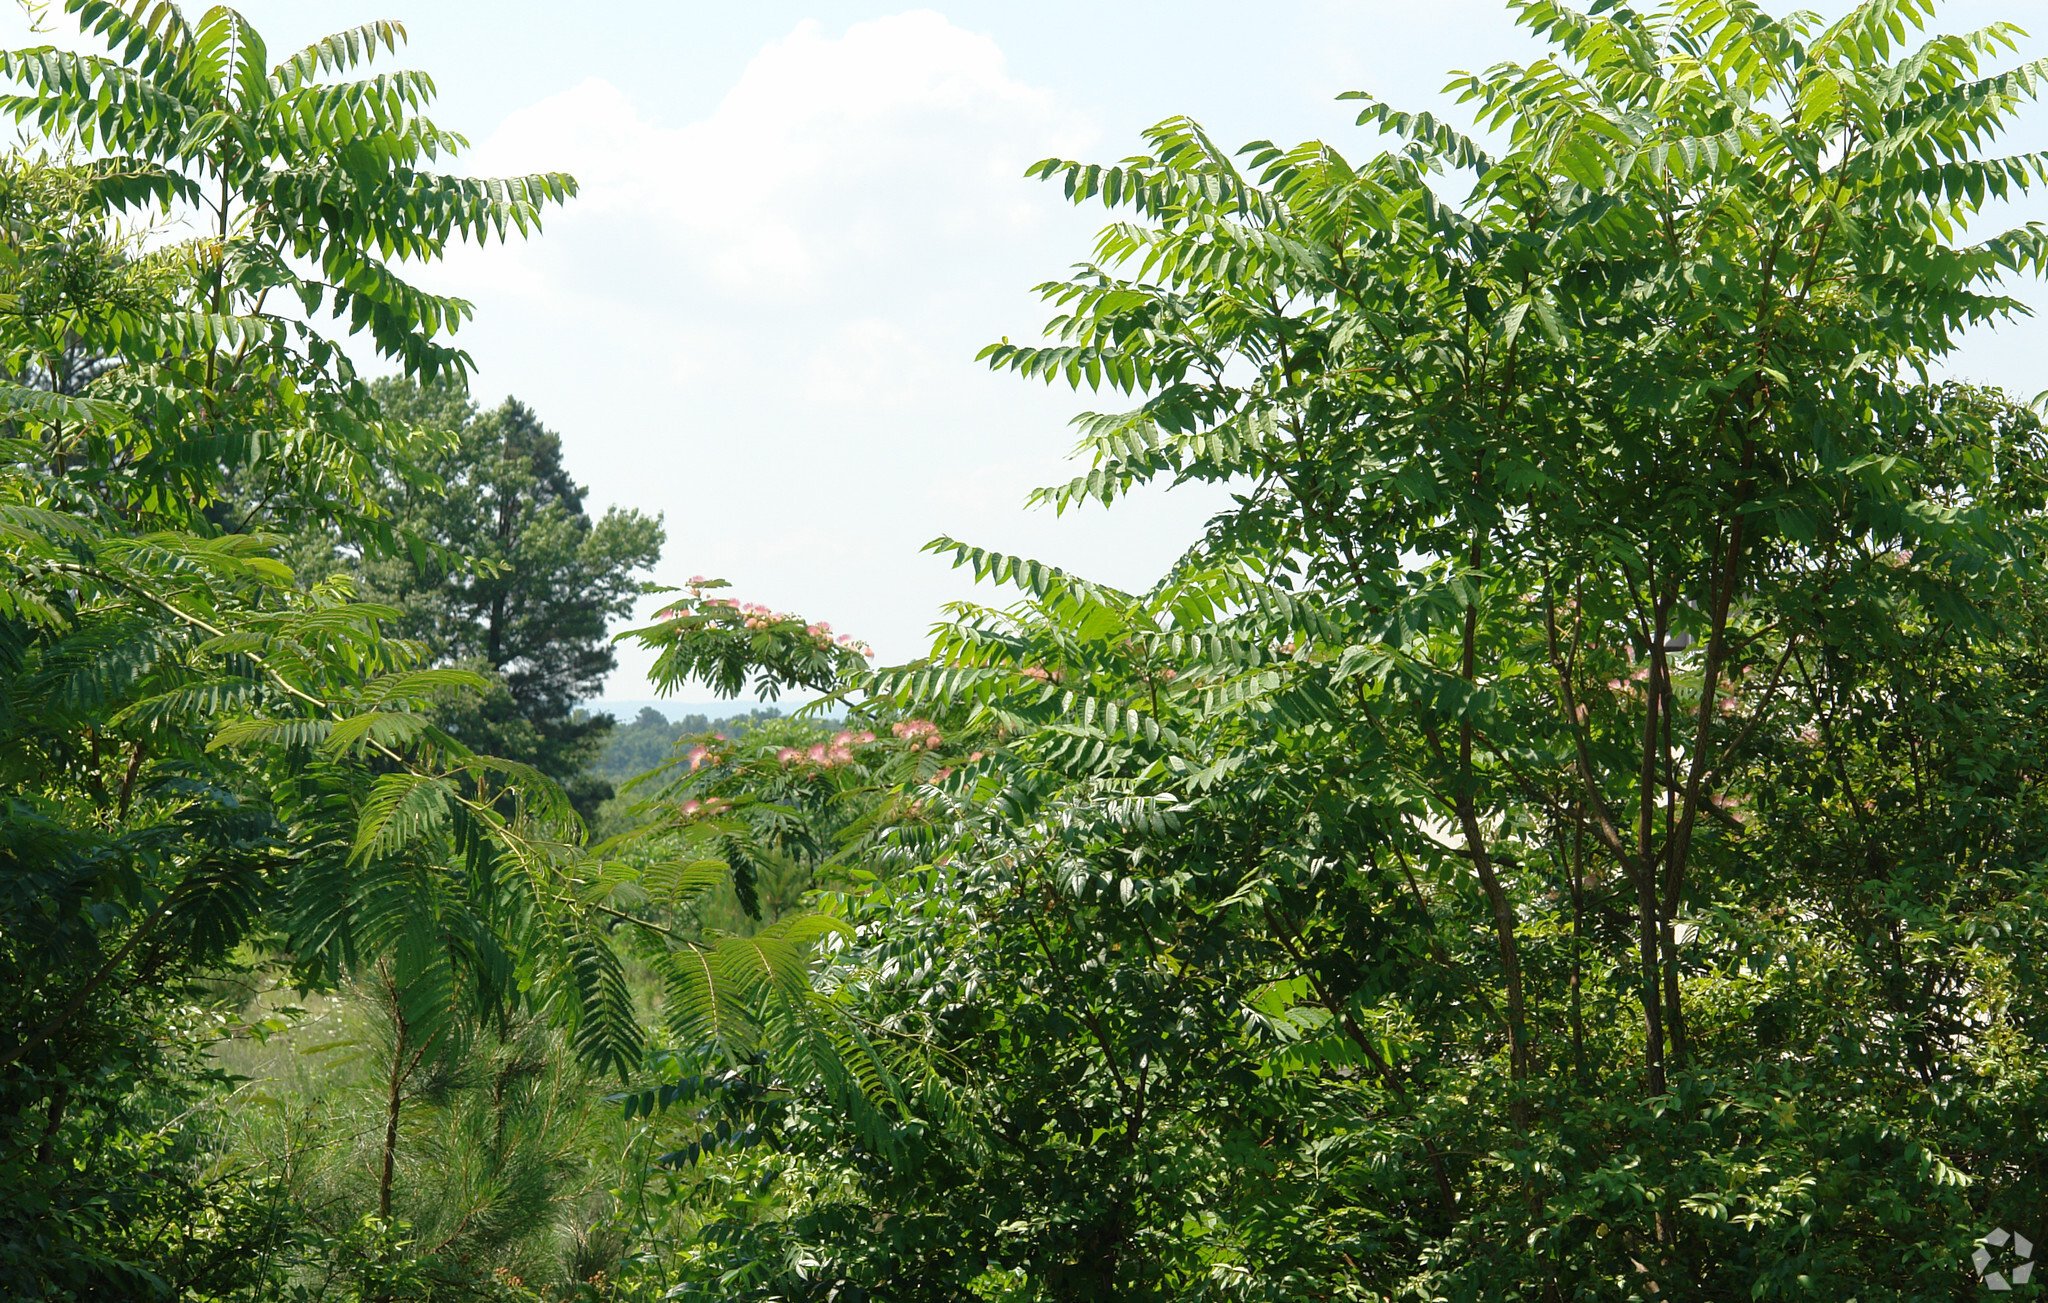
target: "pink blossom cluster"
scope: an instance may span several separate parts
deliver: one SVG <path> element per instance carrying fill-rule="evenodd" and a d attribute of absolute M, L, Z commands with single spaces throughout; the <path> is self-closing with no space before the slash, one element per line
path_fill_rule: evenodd
<path fill-rule="evenodd" d="M 1606 682 L 1607 689 L 1611 692 L 1636 691 L 1631 685 L 1647 680 L 1651 669 L 1647 664 L 1633 671 L 1626 679 L 1611 679 Z"/>
<path fill-rule="evenodd" d="M 710 797 L 702 800 L 694 799 L 684 800 L 677 809 L 685 818 L 708 817 L 721 813 L 730 807 L 730 802 L 722 798 Z"/>
<path fill-rule="evenodd" d="M 742 616 L 742 626 L 750 630 L 768 630 L 794 624 L 803 626 L 804 632 L 820 650 L 828 650 L 835 646 L 872 658 L 874 654 L 868 644 L 844 634 L 834 636 L 828 623 L 821 621 L 807 624 L 802 617 L 789 612 L 778 612 L 760 603 L 742 603 L 732 598 L 704 596 L 705 587 L 715 582 L 696 574 L 688 582 L 687 586 L 698 607 L 696 614 L 707 616 L 737 613 Z M 693 615 L 690 601 L 681 601 L 663 609 L 659 614 L 661 618 L 678 619 Z"/>
<path fill-rule="evenodd" d="M 1039 682 L 1050 682 L 1057 683 L 1062 681 L 1064 677 L 1063 672 L 1056 670 L 1047 670 L 1036 665 L 1021 667 L 1020 672 L 1023 676 Z"/>
<path fill-rule="evenodd" d="M 713 763 L 723 757 L 710 746 L 705 744 L 700 744 L 690 749 L 686 756 L 689 767 L 692 771 L 696 771 L 707 763 Z"/>
<path fill-rule="evenodd" d="M 870 744 L 876 740 L 874 733 L 864 731 L 840 731 L 827 742 L 820 742 L 806 749 L 783 747 L 776 752 L 776 759 L 784 768 L 804 763 L 821 769 L 845 765 L 854 759 L 853 748 Z"/>
<path fill-rule="evenodd" d="M 944 741 L 935 724 L 927 720 L 915 719 L 899 722 L 891 726 L 892 733 L 898 738 L 908 742 L 912 749 L 937 749 Z"/>
<path fill-rule="evenodd" d="M 827 649 L 834 644 L 852 650 L 860 652 L 864 657 L 872 658 L 874 654 L 872 650 L 865 642 L 857 640 L 846 634 L 833 635 L 829 623 L 823 621 L 819 621 L 805 626 L 805 632 L 821 650 Z"/>

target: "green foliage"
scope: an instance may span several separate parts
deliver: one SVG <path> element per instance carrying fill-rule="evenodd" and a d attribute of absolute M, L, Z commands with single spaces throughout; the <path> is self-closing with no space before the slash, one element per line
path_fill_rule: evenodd
<path fill-rule="evenodd" d="M 419 72 L 328 83 L 394 48 L 404 31 L 389 22 L 333 36 L 271 67 L 262 40 L 234 10 L 214 6 L 193 24 L 172 4 L 78 0 L 64 8 L 107 44 L 106 56 L 43 48 L 0 52 L 0 69 L 20 85 L 0 109 L 59 148 L 81 150 L 93 159 L 68 172 L 77 207 L 88 214 L 196 209 L 209 234 L 163 246 L 140 260 L 156 293 L 144 299 L 101 293 L 101 276 L 17 301 L 22 328 L 8 345 L 15 375 L 75 373 L 61 357 L 81 344 L 91 357 L 121 356 L 125 365 L 93 382 L 114 425 L 52 423 L 44 433 L 57 468 L 91 490 L 67 505 L 142 514 L 175 526 L 208 509 L 217 527 L 325 520 L 391 545 L 367 494 L 377 471 L 411 475 L 409 449 L 383 429 L 344 352 L 313 325 L 323 310 L 423 380 L 464 371 L 468 358 L 443 340 L 470 313 L 467 303 L 422 292 L 399 278 L 391 260 L 431 261 L 453 241 L 533 229 L 543 205 L 567 198 L 574 184 L 557 174 L 488 182 L 421 171 L 417 165 L 460 150 L 464 142 L 419 115 L 433 84 Z M 92 238 L 69 242 L 75 263 L 105 268 L 109 250 Z M 257 505 L 248 514 L 225 507 L 232 500 Z"/>
<path fill-rule="evenodd" d="M 394 479 L 384 487 L 391 528 L 417 544 L 404 554 L 347 555 L 324 530 L 301 538 L 295 548 L 302 576 L 346 566 L 367 597 L 402 610 L 394 632 L 424 642 L 438 660 L 479 670 L 494 681 L 489 692 L 456 696 L 436 714 L 441 727 L 474 749 L 528 763 L 567 787 L 586 820 L 612 792 L 586 773 L 607 727 L 602 718 L 578 715 L 575 706 L 597 692 L 617 661 L 606 635 L 608 622 L 628 614 L 641 588 L 634 575 L 656 563 L 662 540 L 660 520 L 613 508 L 594 522 L 582 507 L 586 492 L 562 465 L 560 440 L 514 399 L 482 414 L 446 378 L 423 387 L 405 379 L 385 379 L 370 387 L 384 415 L 438 450 L 420 465 L 431 481 L 417 485 Z"/>
<path fill-rule="evenodd" d="M 208 1028 L 182 991 L 108 992 L 66 1027 L 71 1054 L 12 1075 L 0 1096 L 5 1138 L 0 1143 L 0 1185 L 8 1196 L 0 1215 L 0 1285 L 15 1298 L 181 1298 L 198 1289 L 215 1298 L 262 1285 L 291 1242 L 292 1210 L 284 1190 L 268 1173 L 239 1162 L 217 1144 L 207 1124 L 226 1082 L 192 1047 Z"/>
<path fill-rule="evenodd" d="M 1059 510 L 1164 480 L 1229 483 L 1237 497 L 1165 578 L 1137 593 L 947 538 L 932 547 L 1016 600 L 954 606 L 925 659 L 876 670 L 853 639 L 694 581 L 640 638 L 662 689 L 824 693 L 822 705 L 715 734 L 646 717 L 614 735 L 634 777 L 593 844 L 558 782 L 593 738 L 569 710 L 610 662 L 599 636 L 659 539 L 652 521 L 586 517 L 555 440 L 516 404 L 481 415 L 447 382 L 459 305 L 406 290 L 380 262 L 527 223 L 559 178 L 499 186 L 422 177 L 413 164 L 459 143 L 419 119 L 423 77 L 325 85 L 399 30 L 360 28 L 273 68 L 233 14 L 75 1 L 114 58 L 16 52 L 13 110 L 92 162 L 15 161 L 0 180 L 7 475 L 0 479 L 0 992 L 0 1269 L 24 1296 L 216 1296 L 268 1286 L 363 1299 L 570 1296 L 796 1299 L 1935 1299 L 1970 1289 L 1973 1240 L 2026 1222 L 2042 1160 L 2043 691 L 2043 422 L 1998 392 L 1927 380 L 1964 330 L 2016 312 L 2005 278 L 2042 269 L 2042 233 L 1967 234 L 1986 204 L 2039 183 L 2042 161 L 1989 152 L 2048 68 L 1993 69 L 2011 29 L 1915 42 L 1932 6 L 1876 1 L 1833 23 L 1716 1 L 1512 7 L 1551 53 L 1454 82 L 1495 153 L 1444 121 L 1367 101 L 1359 119 L 1390 147 L 1359 163 L 1320 143 L 1226 151 L 1181 119 L 1116 166 L 1048 159 L 1031 172 L 1119 212 L 1085 265 L 1047 286 L 1052 339 L 985 350 L 994 367 L 1120 397 L 1078 421 L 1087 473 L 1039 496 Z M 262 313 L 271 287 L 335 307 L 414 377 L 372 393 L 311 327 Z M 111 213 L 165 200 L 216 207 L 216 235 L 152 252 L 118 237 Z M 308 1021 L 206 995 L 225 975 L 257 973 L 311 993 Z M 211 1016 L 249 1079 L 228 1105 L 192 1055 Z M 272 526 L 322 540 L 294 575 Z"/>
<path fill-rule="evenodd" d="M 721 696 L 735 697 L 748 688 L 751 674 L 757 696 L 772 700 L 791 687 L 823 692 L 837 688 L 873 654 L 865 644 L 843 634 L 834 636 L 828 624 L 807 622 L 799 616 L 731 598 L 704 595 L 728 586 L 724 580 L 693 578 L 684 597 L 659 613 L 659 623 L 620 636 L 631 636 L 658 653 L 648 679 L 668 691 L 699 681 Z"/>
<path fill-rule="evenodd" d="M 431 1045 L 477 1016 L 552 1020 L 597 1064 L 617 1070 L 640 1061 L 634 1011 L 620 984 L 584 980 L 602 925 L 579 900 L 581 827 L 558 787 L 527 765 L 478 753 L 435 723 L 436 702 L 484 683 L 390 631 L 401 611 L 356 600 L 346 580 L 299 583 L 264 530 L 315 521 L 373 551 L 400 542 L 382 505 L 391 485 L 418 483 L 432 443 L 387 422 L 336 343 L 308 321 L 324 305 L 419 376 L 458 374 L 465 360 L 441 340 L 468 307 L 408 288 L 383 260 L 435 258 L 451 240 L 532 227 L 540 205 L 568 195 L 565 177 L 489 182 L 430 175 L 414 166 L 461 143 L 416 115 L 431 86 L 420 74 L 328 85 L 402 33 L 389 23 L 336 37 L 267 70 L 260 40 L 232 10 L 211 9 L 194 25 L 171 5 L 80 2 L 69 7 L 111 50 L 105 58 L 44 49 L 0 54 L 19 91 L 4 106 L 59 153 L 10 160 L 0 177 L 0 346 L 9 377 L 0 486 L 0 755 L 9 791 L 0 824 L 0 962 L 8 993 L 0 1029 L 0 1103 L 10 1138 L 1 1160 L 5 1293 L 23 1297 L 213 1297 L 259 1282 L 276 1264 L 289 1190 L 224 1160 L 193 1120 L 207 1102 L 194 1057 L 207 1027 L 183 1011 L 201 978 L 267 946 L 296 983 L 326 987 L 373 966 L 391 976 L 407 1036 Z M 120 213 L 200 205 L 212 233 L 184 242 L 151 242 Z"/>
<path fill-rule="evenodd" d="M 759 707 L 744 713 L 714 718 L 694 712 L 673 720 L 652 707 L 643 707 L 633 720 L 615 724 L 606 732 L 591 770 L 617 786 L 655 769 L 672 759 L 680 744 L 687 740 L 716 736 L 730 740 L 742 740 L 751 730 L 784 717 L 777 707 Z"/>
<path fill-rule="evenodd" d="M 1968 1286 L 1974 1237 L 2020 1220 L 2039 1161 L 2039 985 L 2031 980 L 2042 827 L 2027 759 L 2036 733 L 2042 423 L 2000 394 L 1925 379 L 1965 330 L 2017 311 L 2002 278 L 2041 270 L 2041 233 L 1962 234 L 1986 203 L 2039 182 L 2040 160 L 1989 153 L 2044 71 L 1990 72 L 2012 29 L 1908 43 L 1932 6 L 1869 3 L 1837 23 L 1695 0 L 1582 14 L 1534 0 L 1513 7 L 1552 52 L 1454 82 L 1498 155 L 1435 119 L 1369 103 L 1360 117 L 1394 147 L 1360 164 L 1321 144 L 1226 151 L 1179 119 L 1114 168 L 1052 159 L 1032 171 L 1124 213 L 1072 277 L 1046 285 L 1054 340 L 986 349 L 995 367 L 1134 398 L 1134 408 L 1079 418 L 1089 473 L 1040 495 L 1060 510 L 1160 480 L 1230 483 L 1238 498 L 1158 586 L 1133 594 L 945 539 L 933 546 L 1021 593 L 1012 608 L 957 607 L 926 661 L 854 678 L 859 709 L 931 730 L 841 862 L 862 867 L 828 903 L 857 929 L 813 980 L 934 1082 L 884 1128 L 851 1102 L 794 1088 L 774 1121 L 775 1158 L 720 1153 L 678 1273 L 750 1298 L 1949 1298 Z"/>
<path fill-rule="evenodd" d="M 283 1031 L 239 1042 L 219 1054 L 243 1079 L 234 1116 L 223 1123 L 236 1156 L 275 1175 L 300 1215 L 293 1250 L 281 1257 L 283 1279 L 318 1296 L 359 1298 L 519 1297 L 504 1278 L 515 1277 L 529 1289 L 553 1291 L 592 1274 L 583 1261 L 593 1246 L 580 1233 L 603 1203 L 602 1155 L 615 1144 L 616 1113 L 604 1106 L 602 1085 L 577 1064 L 572 1046 L 543 1022 L 521 1015 L 493 1027 L 463 1021 L 424 1047 L 404 1033 L 402 1002 L 383 973 L 325 998 Z M 378 1212 L 382 1155 L 396 1096 L 399 1140 L 386 1208 Z"/>

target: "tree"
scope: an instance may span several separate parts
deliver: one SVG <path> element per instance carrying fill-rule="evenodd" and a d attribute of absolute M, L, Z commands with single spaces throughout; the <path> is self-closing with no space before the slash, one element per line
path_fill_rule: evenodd
<path fill-rule="evenodd" d="M 1122 164 L 1040 163 L 1075 198 L 1129 210 L 1074 276 L 1048 285 L 1054 343 L 992 345 L 995 367 L 1139 397 L 1134 409 L 1079 419 L 1091 471 L 1043 496 L 1060 509 L 1162 479 L 1235 483 L 1239 500 L 1153 591 L 1132 594 L 941 539 L 964 565 L 1022 590 L 1013 609 L 962 608 L 927 660 L 862 681 L 869 711 L 924 716 L 981 762 L 950 770 L 900 841 L 928 869 L 852 895 L 858 941 L 821 980 L 861 1001 L 863 1025 L 921 1032 L 954 1097 L 996 1101 L 963 1135 L 940 1113 L 895 1148 L 821 1106 L 794 1126 L 804 1190 L 735 1250 L 772 1286 L 937 1298 L 972 1287 L 1010 1297 L 1950 1297 L 1969 1282 L 1972 1238 L 2019 1215 L 2044 1099 L 2029 1060 L 2046 1029 L 2025 941 L 2038 927 L 2040 818 L 2030 785 L 2043 427 L 2004 396 L 1925 380 L 1965 327 L 2015 312 L 2000 278 L 2040 270 L 2045 236 L 2030 227 L 1972 241 L 1961 229 L 1990 200 L 2039 182 L 2047 162 L 1986 152 L 2048 69 L 1985 73 L 2011 28 L 1905 44 L 1932 6 L 1871 2 L 1835 23 L 1704 0 L 1583 13 L 1535 0 L 1512 6 L 1552 54 L 1454 83 L 1507 149 L 1496 156 L 1439 120 L 1368 103 L 1360 118 L 1399 143 L 1359 165 L 1321 144 L 1227 152 L 1178 119 Z M 1017 1179 L 946 1193 L 1007 1143 L 1030 1152 L 1017 1118 L 1092 1152 L 1024 1212 L 1002 1201 Z M 977 1208 L 940 1260 L 891 1235 L 924 1208 Z M 1184 1073 L 1214 1083 L 1199 1112 L 1180 1104 Z M 974 924 L 917 931 L 903 920 L 952 912 Z"/>
<path fill-rule="evenodd" d="M 556 1298 L 610 1264 L 616 1250 L 586 1233 L 606 1203 L 603 1191 L 621 1123 L 600 1078 L 583 1067 L 556 1027 L 526 1011 L 495 1024 L 461 1020 L 449 1034 L 423 1040 L 409 1028 L 388 967 L 369 970 L 288 1026 L 216 1052 L 240 1079 L 245 1106 L 224 1122 L 232 1159 L 259 1169 L 285 1190 L 296 1221 L 292 1243 L 276 1256 L 286 1283 L 318 1296 L 372 1299 L 517 1298 L 506 1277 Z M 384 1143 L 394 1124 L 400 1133 L 397 1144 Z"/>
<path fill-rule="evenodd" d="M 515 399 L 483 414 L 448 380 L 423 386 L 395 377 L 371 386 L 386 417 L 447 441 L 419 468 L 432 478 L 425 487 L 396 482 L 388 485 L 390 520 L 400 535 L 426 543 L 400 555 L 370 553 L 356 568 L 367 596 L 404 610 L 399 632 L 424 641 L 439 660 L 482 670 L 498 685 L 491 693 L 451 703 L 441 717 L 451 733 L 474 748 L 528 763 L 565 785 L 586 820 L 611 793 L 609 782 L 586 772 L 609 725 L 607 716 L 579 716 L 574 707 L 600 690 L 617 657 L 607 637 L 608 622 L 629 614 L 641 588 L 635 575 L 657 562 L 663 535 L 659 519 L 613 508 L 593 522 L 582 506 L 587 491 L 563 467 L 560 440 Z M 304 543 L 315 571 L 334 565 L 331 535 L 316 535 Z"/>
<path fill-rule="evenodd" d="M 115 303 L 98 306 L 99 353 L 130 357 L 129 375 L 99 390 L 123 404 L 145 439 L 110 440 L 79 423 L 53 426 L 54 454 L 108 490 L 122 484 L 162 482 L 176 493 L 135 505 L 173 521 L 236 495 L 255 506 L 231 525 L 325 519 L 394 542 L 366 508 L 367 471 L 408 471 L 405 444 L 384 437 L 347 355 L 309 323 L 262 311 L 273 296 L 290 297 L 310 319 L 324 309 L 423 381 L 468 369 L 467 356 L 440 339 L 471 312 L 467 302 L 422 292 L 402 280 L 385 259 L 432 260 L 455 238 L 482 240 L 534 228 L 542 205 L 567 198 L 573 183 L 556 173 L 492 182 L 422 172 L 417 165 L 466 146 L 419 113 L 434 92 L 426 74 L 404 70 L 353 82 L 324 82 L 396 49 L 404 29 L 385 21 L 335 34 L 270 67 L 264 43 L 239 13 L 217 5 L 192 24 L 174 5 L 68 0 L 64 10 L 106 43 L 111 55 L 76 54 L 47 47 L 0 54 L 0 68 L 24 89 L 0 99 L 0 108 L 55 143 L 105 156 L 87 170 L 93 201 L 114 212 L 183 203 L 203 212 L 209 234 L 184 246 L 184 282 L 173 310 L 129 315 Z M 37 337 L 43 368 L 66 339 L 59 319 Z"/>
<path fill-rule="evenodd" d="M 262 530 L 320 520 L 374 548 L 399 544 L 378 503 L 382 485 L 416 476 L 422 447 L 383 418 L 335 339 L 267 307 L 288 296 L 309 316 L 329 306 L 415 376 L 460 371 L 466 360 L 440 340 L 468 306 L 412 290 L 381 259 L 437 257 L 450 239 L 526 230 L 572 187 L 559 175 L 492 182 L 432 175 L 414 165 L 462 144 L 415 113 L 432 91 L 421 73 L 330 83 L 403 36 L 388 23 L 339 34 L 270 67 L 259 38 L 234 11 L 215 7 L 192 24 L 172 5 L 69 4 L 112 55 L 0 51 L 0 68 L 24 87 L 0 106 L 85 162 L 12 160 L 5 174 L 0 342 L 8 374 L 52 383 L 0 389 L 9 420 L 0 485 L 0 740 L 10 794 L 0 818 L 0 959 L 8 989 L 0 1032 L 0 1263 L 10 1295 L 164 1297 L 227 1292 L 264 1273 L 281 1228 L 273 1183 L 198 1167 L 209 1154 L 192 1118 L 207 1094 L 193 1054 L 207 1032 L 200 981 L 255 945 L 278 950 L 295 982 L 328 987 L 372 961 L 389 964 L 405 1018 L 423 1039 L 446 1034 L 463 1010 L 545 1012 L 592 1063 L 616 1070 L 637 1060 L 636 1030 L 615 962 L 576 897 L 580 830 L 554 786 L 525 766 L 476 753 L 432 725 L 430 703 L 476 676 L 418 664 L 417 649 L 384 633 L 393 610 L 354 602 L 346 582 L 299 586 Z M 120 235 L 121 211 L 177 202 L 206 208 L 209 234 L 155 249 Z"/>

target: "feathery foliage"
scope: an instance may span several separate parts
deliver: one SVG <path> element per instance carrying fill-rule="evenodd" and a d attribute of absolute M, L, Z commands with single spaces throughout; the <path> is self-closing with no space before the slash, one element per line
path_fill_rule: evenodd
<path fill-rule="evenodd" d="M 835 906 L 856 932 L 838 960 L 864 1023 L 910 1038 L 944 1088 L 888 1136 L 818 1100 L 787 1105 L 773 1218 L 732 1197 L 696 1261 L 756 1297 L 1051 1298 L 1935 1298 L 1967 1287 L 1975 1237 L 2025 1216 L 2041 1099 L 2033 1067 L 2044 1023 L 2025 940 L 2038 926 L 2039 801 L 2026 782 L 2036 701 L 2041 421 L 2000 394 L 1926 379 L 1966 330 L 2019 312 L 2007 279 L 2042 271 L 2042 232 L 1973 230 L 1987 205 L 2040 183 L 2040 159 L 1994 153 L 2044 69 L 1996 67 L 2015 30 L 1920 38 L 1934 6 L 1873 0 L 1836 22 L 1708 0 L 1588 10 L 1529 0 L 1511 6 L 1550 52 L 1452 83 L 1487 139 L 1368 100 L 1358 120 L 1390 146 L 1360 163 L 1321 143 L 1225 150 L 1185 119 L 1148 132 L 1148 153 L 1111 166 L 1047 159 L 1031 172 L 1118 213 L 1074 275 L 1045 285 L 1050 340 L 985 349 L 995 368 L 1130 400 L 1077 421 L 1088 472 L 1039 496 L 1060 510 L 1164 481 L 1230 484 L 1237 500 L 1154 589 L 1133 594 L 947 539 L 933 547 L 1020 594 L 1014 607 L 957 606 L 928 658 L 853 681 L 876 718 L 914 715 L 939 738 L 890 825 L 877 827 Z"/>

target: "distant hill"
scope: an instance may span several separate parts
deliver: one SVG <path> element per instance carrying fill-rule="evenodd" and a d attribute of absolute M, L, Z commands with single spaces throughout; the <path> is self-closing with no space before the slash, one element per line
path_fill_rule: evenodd
<path fill-rule="evenodd" d="M 592 772 L 618 784 L 643 774 L 669 758 L 684 740 L 710 733 L 736 740 L 758 725 L 785 717 L 780 707 L 758 708 L 716 719 L 694 712 L 672 720 L 652 706 L 643 706 L 631 721 L 621 720 L 605 737 L 600 752 L 591 765 Z"/>
<path fill-rule="evenodd" d="M 583 703 L 581 709 L 591 715 L 609 714 L 622 725 L 637 719 L 643 709 L 651 708 L 666 719 L 678 721 L 691 716 L 700 716 L 715 722 L 734 715 L 745 715 L 766 705 L 778 706 L 787 716 L 813 700 L 811 696 L 791 693 L 768 704 L 745 698 L 718 700 L 632 699 L 602 699 Z"/>

